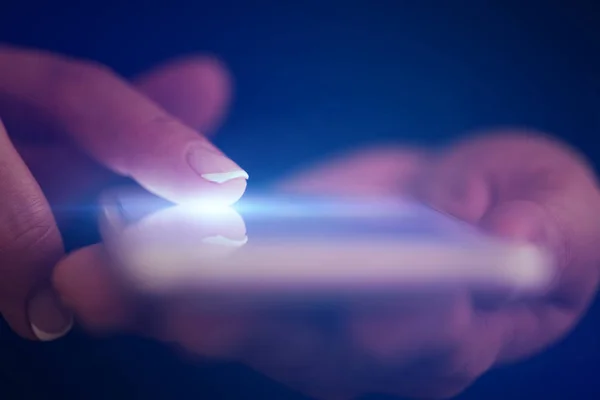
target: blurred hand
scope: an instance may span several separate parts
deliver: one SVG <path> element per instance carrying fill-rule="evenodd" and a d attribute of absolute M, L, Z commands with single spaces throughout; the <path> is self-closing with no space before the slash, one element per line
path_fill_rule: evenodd
<path fill-rule="evenodd" d="M 486 298 L 466 292 L 415 302 L 409 307 L 401 302 L 376 309 L 356 309 L 347 320 L 346 335 L 330 336 L 311 331 L 312 348 L 301 353 L 309 356 L 283 358 L 291 340 L 284 340 L 310 328 L 299 324 L 295 327 L 280 327 L 279 340 L 281 347 L 264 349 L 256 359 L 247 361 L 283 381 L 291 382 L 309 392 L 337 396 L 336 388 L 349 387 L 342 397 L 367 391 L 382 392 L 413 397 L 437 398 L 453 396 L 467 387 L 490 368 L 506 362 L 516 361 L 541 351 L 567 334 L 585 312 L 598 286 L 598 266 L 600 254 L 596 244 L 600 238 L 600 198 L 594 174 L 580 156 L 564 145 L 535 132 L 508 130 L 483 133 L 460 143 L 438 154 L 421 154 L 404 150 L 375 149 L 323 167 L 286 183 L 285 188 L 311 192 L 407 194 L 496 235 L 529 241 L 549 249 L 558 263 L 560 274 L 552 289 L 541 298 L 516 303 L 506 298 Z M 339 348 L 341 343 L 348 343 L 348 347 Z"/>
<path fill-rule="evenodd" d="M 179 202 L 200 197 L 214 197 L 233 203 L 244 193 L 247 174 L 218 150 L 195 129 L 214 129 L 227 109 L 230 93 L 230 78 L 217 62 L 208 58 L 182 60 L 146 74 L 133 85 L 120 78 L 105 67 L 44 52 L 0 46 L 0 116 L 5 124 L 0 124 L 0 276 L 0 312 L 17 334 L 30 339 L 52 340 L 66 333 L 71 325 L 71 315 L 61 305 L 50 283 L 52 268 L 63 255 L 63 245 L 53 209 L 79 203 L 82 198 L 97 197 L 97 191 L 119 176 L 132 178 L 147 189 L 170 200 Z"/>
<path fill-rule="evenodd" d="M 407 301 L 399 297 L 398 302 L 374 307 L 352 305 L 326 329 L 307 315 L 298 314 L 231 312 L 215 315 L 176 301 L 161 304 L 160 322 L 149 326 L 134 325 L 135 302 L 111 274 L 103 247 L 98 245 L 76 252 L 58 265 L 53 279 L 67 304 L 75 310 L 83 323 L 93 329 L 135 329 L 165 341 L 176 342 L 199 355 L 225 357 L 243 362 L 275 379 L 302 391 L 326 399 L 347 399 L 362 393 L 376 392 L 426 398 L 442 398 L 458 394 L 491 367 L 535 354 L 567 334 L 585 311 L 598 285 L 598 249 L 596 244 L 600 238 L 600 199 L 594 176 L 582 158 L 563 145 L 538 134 L 519 131 L 500 131 L 477 136 L 437 154 L 393 147 L 375 148 L 327 162 L 283 182 L 280 190 L 308 193 L 355 195 L 404 195 L 412 196 L 484 229 L 492 234 L 528 240 L 548 248 L 560 266 L 560 276 L 551 290 L 539 299 L 515 302 L 508 299 L 482 299 L 466 291 Z"/>

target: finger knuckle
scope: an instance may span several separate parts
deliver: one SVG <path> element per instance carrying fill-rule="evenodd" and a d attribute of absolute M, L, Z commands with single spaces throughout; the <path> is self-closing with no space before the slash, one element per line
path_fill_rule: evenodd
<path fill-rule="evenodd" d="M 61 242 L 59 233 L 50 212 L 47 208 L 45 202 L 41 199 L 33 198 L 23 204 L 11 215 L 7 219 L 4 223 L 5 231 L 10 233 L 2 242 L 0 249 L 0 254 L 13 256 L 32 255 L 45 255 L 49 253 L 54 253 L 61 248 Z"/>

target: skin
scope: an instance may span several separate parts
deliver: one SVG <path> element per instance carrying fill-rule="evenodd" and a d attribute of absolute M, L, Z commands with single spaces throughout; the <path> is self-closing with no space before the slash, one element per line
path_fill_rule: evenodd
<path fill-rule="evenodd" d="M 132 178 L 145 188 L 173 201 L 182 201 L 198 195 L 218 197 L 227 202 L 234 202 L 243 194 L 246 184 L 245 178 L 234 178 L 220 184 L 206 179 L 206 173 L 224 172 L 241 169 L 212 145 L 198 130 L 213 127 L 227 107 L 230 86 L 229 77 L 216 61 L 207 57 L 176 61 L 170 69 L 151 71 L 132 84 L 122 79 L 103 66 L 39 51 L 0 46 L 0 143 L 0 290 L 0 311 L 15 332 L 26 338 L 48 340 L 68 329 L 70 314 L 61 305 L 50 281 L 53 266 L 64 256 L 63 243 L 57 224 L 61 222 L 60 215 L 51 209 L 97 195 L 99 189 L 119 177 Z M 177 91 L 184 81 L 191 82 L 196 92 L 182 91 L 194 103 L 202 107 L 202 111 L 192 115 L 190 109 L 171 114 L 166 108 L 174 108 L 173 93 L 165 89 L 165 81 L 173 81 L 172 90 Z M 168 74 L 174 72 L 177 79 Z M 159 102 L 163 98 L 164 108 Z"/>
<path fill-rule="evenodd" d="M 148 325 L 140 316 L 141 305 L 148 306 L 114 274 L 102 244 L 89 246 L 64 257 L 57 243 L 40 248 L 39 237 L 12 251 L 15 263 L 0 259 L 2 281 L 11 284 L 0 288 L 2 310 L 18 333 L 31 338 L 23 307 L 31 288 L 50 278 L 64 305 L 93 333 L 127 331 L 178 344 L 193 354 L 227 358 L 242 362 L 298 390 L 322 399 L 348 399 L 363 393 L 376 392 L 423 398 L 444 398 L 459 393 L 490 368 L 538 353 L 568 333 L 585 312 L 598 286 L 598 251 L 595 245 L 600 237 L 600 199 L 593 173 L 582 158 L 567 147 L 536 132 L 510 129 L 483 133 L 434 154 L 419 150 L 385 146 L 366 149 L 330 160 L 282 181 L 277 190 L 307 193 L 326 193 L 348 195 L 393 195 L 413 197 L 495 235 L 528 240 L 546 248 L 553 254 L 561 272 L 552 289 L 539 298 L 516 302 L 500 293 L 490 297 L 464 291 L 424 297 L 402 297 L 374 307 L 363 304 L 347 304 L 337 326 L 326 328 L 300 309 L 282 316 L 279 310 L 230 309 L 217 315 L 190 305 L 178 296 L 163 300 Z M 145 76 L 139 83 L 139 93 L 146 91 L 158 101 L 165 99 L 164 107 L 189 124 L 194 124 L 194 113 L 177 115 L 177 104 L 189 104 L 195 95 L 210 106 L 204 94 L 191 94 L 188 102 L 173 101 L 178 83 L 196 79 L 195 69 L 181 60 Z M 88 157 L 99 153 L 83 151 L 90 170 L 101 176 L 87 190 L 91 194 L 111 180 L 112 175 L 98 165 L 103 159 Z M 33 193 L 38 197 L 51 192 L 70 198 L 55 180 L 39 177 Z M 40 153 L 24 164 L 12 152 L 11 165 L 33 165 L 45 156 Z M 61 172 L 80 170 L 78 165 L 57 170 Z M 217 120 L 225 113 L 221 110 L 210 114 Z M 213 98 L 227 99 L 222 93 Z M 217 126 L 213 119 L 206 126 Z M 86 148 L 74 148 L 74 154 Z M 53 262 L 62 257 L 53 270 Z"/>
<path fill-rule="evenodd" d="M 304 193 L 368 194 L 412 196 L 498 236 L 530 241 L 548 249 L 555 257 L 560 273 L 552 289 L 538 298 L 512 302 L 507 294 L 495 293 L 493 297 L 462 291 L 436 296 L 402 297 L 377 305 L 347 304 L 337 330 L 326 329 L 308 313 L 288 310 L 284 319 L 277 310 L 231 309 L 215 315 L 176 298 L 161 305 L 162 329 L 128 324 L 132 316 L 116 315 L 110 310 L 123 310 L 124 303 L 134 315 L 137 308 L 125 290 L 118 291 L 102 246 L 98 245 L 78 251 L 57 266 L 54 280 L 67 302 L 91 329 L 131 329 L 164 341 L 178 343 L 191 352 L 204 356 L 223 357 L 243 362 L 275 379 L 313 396 L 325 399 L 348 399 L 366 392 L 388 393 L 417 398 L 446 398 L 458 394 L 491 368 L 536 354 L 566 335 L 586 311 L 598 285 L 598 251 L 594 243 L 600 237 L 598 215 L 600 200 L 594 177 L 582 158 L 563 145 L 535 132 L 507 130 L 478 135 L 437 154 L 390 147 L 368 149 L 325 163 L 285 180 L 278 189 Z M 84 280 L 93 287 L 97 281 L 103 287 L 93 292 L 77 288 Z M 359 183 L 361 177 L 380 176 L 378 180 Z M 252 346 L 260 345 L 261 351 L 252 351 Z M 107 315 L 115 318 L 106 324 Z"/>

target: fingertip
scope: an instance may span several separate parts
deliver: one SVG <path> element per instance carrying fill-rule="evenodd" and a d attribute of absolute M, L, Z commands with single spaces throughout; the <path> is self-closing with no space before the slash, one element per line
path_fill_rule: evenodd
<path fill-rule="evenodd" d="M 174 203 L 186 203 L 204 201 L 231 205 L 240 199 L 244 193 L 249 176 L 247 172 L 208 141 L 180 124 L 159 123 L 147 127 L 149 137 L 142 143 L 145 147 L 136 149 L 121 169 L 123 173 L 131 177 L 147 190 Z"/>
<path fill-rule="evenodd" d="M 236 203 L 244 194 L 246 190 L 247 186 L 247 178 L 236 178 L 225 183 L 222 189 L 223 193 L 222 195 L 224 199 L 222 202 L 229 205 Z"/>
<path fill-rule="evenodd" d="M 192 178 L 190 183 L 185 184 L 182 179 L 175 181 L 171 181 L 166 184 L 159 182 L 154 183 L 151 179 L 143 179 L 136 179 L 144 188 L 150 192 L 176 204 L 196 204 L 201 203 L 231 205 L 237 202 L 244 194 L 247 186 L 247 182 L 245 178 L 237 178 L 221 183 L 210 182 Z"/>
<path fill-rule="evenodd" d="M 70 310 L 65 307 L 58 295 L 52 288 L 48 287 L 36 292 L 34 296 L 29 300 L 28 307 L 28 315 L 32 331 L 38 340 L 43 341 L 53 341 L 66 335 L 73 328 L 73 316 Z"/>
<path fill-rule="evenodd" d="M 2 312 L 2 316 L 10 327 L 12 331 L 22 338 L 34 341 L 54 341 L 68 334 L 73 326 L 73 316 L 71 312 L 60 299 L 57 293 L 50 287 L 47 286 L 36 289 L 25 302 L 10 304 L 3 304 Z"/>

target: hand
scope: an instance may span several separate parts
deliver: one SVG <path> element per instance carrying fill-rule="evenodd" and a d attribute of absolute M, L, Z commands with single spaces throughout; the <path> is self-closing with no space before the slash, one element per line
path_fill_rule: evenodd
<path fill-rule="evenodd" d="M 401 302 L 371 309 L 354 309 L 346 322 L 346 337 L 318 335 L 315 327 L 299 324 L 279 333 L 280 348 L 262 349 L 261 356 L 248 362 L 283 381 L 292 382 L 309 392 L 337 396 L 336 388 L 349 387 L 348 395 L 367 391 L 384 392 L 413 397 L 447 397 L 457 394 L 490 368 L 535 354 L 566 335 L 586 310 L 598 286 L 600 253 L 596 244 L 600 237 L 600 197 L 593 172 L 580 156 L 565 146 L 537 133 L 520 131 L 494 131 L 466 140 L 439 154 L 425 154 L 417 151 L 377 149 L 325 166 L 285 183 L 285 189 L 314 193 L 401 195 L 414 196 L 442 211 L 458 217 L 495 235 L 527 240 L 549 249 L 558 263 L 560 274 L 552 289 L 541 298 L 523 302 L 513 302 L 505 298 L 485 298 L 466 292 L 413 303 L 409 308 Z M 284 346 L 291 342 L 282 338 L 299 336 L 293 332 L 307 332 L 313 346 L 294 358 Z M 339 347 L 345 339 L 351 343 L 349 348 Z M 299 366 L 305 366 L 306 376 L 301 376 Z"/>
<path fill-rule="evenodd" d="M 236 201 L 245 190 L 245 173 L 192 128 L 213 129 L 228 107 L 230 81 L 223 68 L 213 60 L 206 58 L 182 60 L 140 77 L 134 87 L 102 66 L 47 53 L 0 46 L 0 115 L 8 129 L 0 125 L 0 275 L 0 311 L 15 332 L 29 339 L 51 340 L 59 337 L 70 328 L 71 316 L 61 305 L 50 284 L 52 268 L 64 254 L 62 241 L 53 210 L 80 202 L 82 198 L 96 197 L 97 191 L 118 176 L 130 177 L 149 190 L 174 201 L 184 201 L 198 197 L 218 197 L 227 202 Z M 187 108 L 179 106 L 185 100 Z"/>
<path fill-rule="evenodd" d="M 461 218 L 494 234 L 530 240 L 549 249 L 555 256 L 560 268 L 560 276 L 551 290 L 539 299 L 522 302 L 501 299 L 492 303 L 465 291 L 419 299 L 399 299 L 384 306 L 350 305 L 343 315 L 324 328 L 322 322 L 313 322 L 311 315 L 266 313 L 226 313 L 216 316 L 177 302 L 163 305 L 161 330 L 146 326 L 137 328 L 163 340 L 178 343 L 198 354 L 233 358 L 299 390 L 326 399 L 346 399 L 365 392 L 388 393 L 412 397 L 441 398 L 457 394 L 490 368 L 534 354 L 567 334 L 585 311 L 598 285 L 598 252 L 594 245 L 600 237 L 600 200 L 593 175 L 582 159 L 564 146 L 539 135 L 512 131 L 494 133 L 460 143 L 439 155 L 389 147 L 367 151 L 331 162 L 288 180 L 281 187 L 286 190 L 353 195 L 414 195 L 442 210 Z M 118 314 L 115 310 L 134 309 L 124 306 L 129 300 L 109 274 L 102 246 L 95 246 L 75 253 L 56 268 L 55 282 L 66 302 L 72 305 L 84 322 L 91 326 L 108 325 L 101 315 L 112 314 L 111 327 L 131 326 L 132 315 Z"/>

